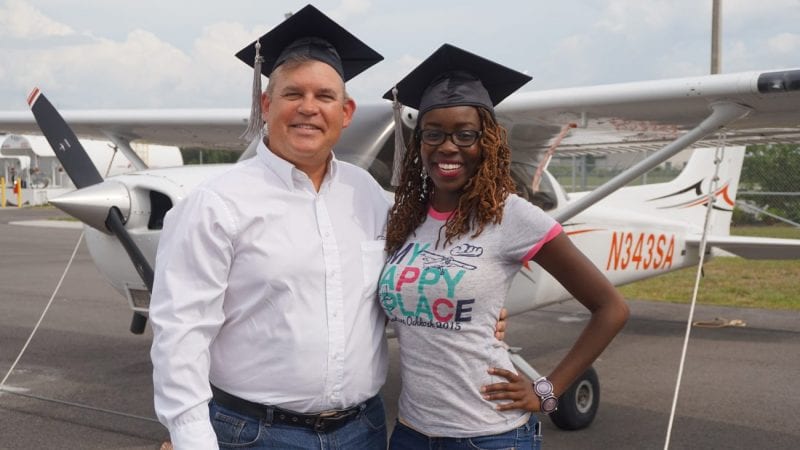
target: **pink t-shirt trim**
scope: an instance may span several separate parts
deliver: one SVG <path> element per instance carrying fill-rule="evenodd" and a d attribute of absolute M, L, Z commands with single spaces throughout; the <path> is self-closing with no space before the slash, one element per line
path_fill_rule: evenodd
<path fill-rule="evenodd" d="M 548 232 L 543 239 L 540 240 L 523 258 L 521 262 L 524 263 L 532 259 L 538 252 L 542 246 L 553 239 L 562 232 L 562 227 L 560 223 L 556 223 Z"/>
<path fill-rule="evenodd" d="M 433 218 L 440 221 L 445 221 L 456 211 L 441 212 L 436 210 L 431 206 L 429 206 L 428 215 Z"/>

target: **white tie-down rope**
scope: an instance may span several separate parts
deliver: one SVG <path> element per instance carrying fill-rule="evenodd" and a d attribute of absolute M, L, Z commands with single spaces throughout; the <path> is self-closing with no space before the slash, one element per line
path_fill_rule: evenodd
<path fill-rule="evenodd" d="M 82 241 L 85 232 L 82 231 L 75 246 L 67 264 L 51 296 L 37 322 L 20 352 L 0 383 L 0 392 L 70 406 L 116 415 L 124 417 L 153 422 L 159 422 L 155 419 L 150 417 L 146 417 L 110 410 L 82 404 L 19 392 L 5 388 L 5 384 L 7 380 L 13 372 L 24 354 L 50 308 L 53 302 L 55 297 L 59 291 L 75 257 Z"/>
<path fill-rule="evenodd" d="M 28 398 L 54 403 L 67 406 L 75 407 L 81 409 L 90 410 L 133 419 L 156 423 L 160 423 L 155 418 L 142 416 L 116 411 L 78 403 L 61 400 L 25 393 L 12 391 L 5 389 L 0 389 L 1 392 Z"/>
<path fill-rule="evenodd" d="M 82 231 L 59 281 L 52 294 L 41 315 L 20 352 L 0 383 L 0 392 L 21 396 L 84 409 L 97 411 L 115 415 L 158 423 L 156 419 L 149 417 L 145 417 L 76 403 L 8 390 L 4 387 L 7 380 L 13 372 L 39 328 L 62 284 L 68 272 L 80 246 L 84 235 L 84 231 Z M 113 159 L 117 152 L 117 147 L 113 147 L 114 152 L 107 168 L 104 178 L 106 178 L 110 172 Z"/>
<path fill-rule="evenodd" d="M 690 308 L 679 366 L 674 394 L 665 441 L 664 450 L 668 450 L 676 409 L 688 346 L 699 287 L 706 252 L 707 242 L 707 236 L 713 207 L 715 200 L 715 195 L 718 179 L 719 181 L 719 169 L 724 155 L 725 139 L 725 134 L 723 133 L 720 138 L 720 143 L 716 146 L 714 160 L 715 168 L 714 175 L 711 180 L 708 195 L 708 200 L 705 221 L 699 250 L 700 254 L 696 274 L 695 281 Z"/>
<path fill-rule="evenodd" d="M 26 342 L 13 363 L 0 383 L 0 391 L 2 391 L 6 381 L 14 370 L 37 331 L 50 307 L 65 278 L 74 259 L 83 237 L 84 233 L 81 232 L 71 256 L 55 288 L 38 321 L 31 332 Z"/>

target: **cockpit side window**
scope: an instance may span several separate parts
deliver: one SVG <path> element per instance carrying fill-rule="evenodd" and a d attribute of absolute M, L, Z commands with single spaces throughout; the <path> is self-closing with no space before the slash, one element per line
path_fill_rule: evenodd
<path fill-rule="evenodd" d="M 532 185 L 533 178 L 536 171 L 536 166 L 531 164 L 519 162 L 512 162 L 511 167 L 511 175 L 517 188 L 517 194 L 545 211 L 554 209 L 557 205 L 557 197 L 549 177 L 546 176 L 542 177 L 538 190 L 534 191 Z"/>

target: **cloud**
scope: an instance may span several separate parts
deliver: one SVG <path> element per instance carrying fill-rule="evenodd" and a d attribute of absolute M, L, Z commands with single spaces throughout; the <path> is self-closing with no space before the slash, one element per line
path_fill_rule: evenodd
<path fill-rule="evenodd" d="M 337 17 L 341 20 L 347 19 L 350 15 L 359 15 L 364 13 L 371 8 L 371 1 L 367 0 L 343 0 L 339 6 L 331 12 L 331 15 Z"/>
<path fill-rule="evenodd" d="M 391 88 L 394 83 L 398 82 L 410 72 L 414 68 L 421 63 L 423 59 L 406 54 L 402 54 L 395 58 L 380 63 L 359 75 L 347 84 L 347 89 L 349 94 L 358 102 L 374 102 L 379 101 L 383 94 Z"/>
<path fill-rule="evenodd" d="M 4 36 L 19 39 L 34 39 L 52 36 L 67 36 L 75 33 L 72 28 L 49 18 L 44 15 L 37 9 L 22 0 L 7 0 L 4 7 L 0 7 L 0 37 Z"/>
<path fill-rule="evenodd" d="M 124 41 L 95 38 L 92 42 L 74 45 L 64 45 L 31 52 L 16 51 L 12 56 L 16 63 L 11 82 L 15 92 L 25 92 L 31 88 L 31 83 L 37 84 L 47 92 L 57 90 L 61 99 L 72 107 L 107 107 L 118 105 L 123 98 L 132 99 L 150 98 L 148 106 L 158 106 L 162 98 L 168 98 L 189 75 L 190 58 L 178 49 L 160 40 L 153 34 L 142 30 L 135 30 L 128 34 Z"/>
<path fill-rule="evenodd" d="M 732 72 L 750 70 L 760 70 L 797 67 L 797 61 L 796 55 L 800 52 L 800 34 L 785 32 L 779 34 L 763 37 L 734 39 L 724 44 L 722 59 L 723 72 Z"/>
<path fill-rule="evenodd" d="M 573 57 L 581 55 L 582 51 L 590 45 L 590 41 L 586 35 L 571 35 L 563 38 L 557 42 L 554 48 L 556 53 L 564 55 L 566 57 Z"/>
<path fill-rule="evenodd" d="M 782 33 L 768 39 L 767 44 L 768 49 L 774 53 L 790 55 L 789 54 L 797 55 L 800 51 L 800 34 L 786 33 Z"/>
<path fill-rule="evenodd" d="M 721 11 L 724 16 L 731 17 L 753 18 L 754 16 L 773 17 L 777 14 L 792 12 L 798 8 L 798 0 L 772 0 L 764 1 L 742 0 L 723 0 L 721 3 Z"/>
<path fill-rule="evenodd" d="M 637 34 L 643 32 L 650 32 L 662 29 L 673 23 L 673 19 L 677 9 L 673 1 L 659 0 L 652 0 L 644 2 L 637 0 L 612 0 L 608 1 L 596 22 L 597 27 L 614 33 L 627 34 Z"/>
<path fill-rule="evenodd" d="M 253 71 L 234 56 L 242 47 L 254 40 L 264 32 L 263 27 L 248 29 L 239 23 L 221 22 L 204 27 L 202 33 L 193 43 L 190 58 L 189 75 L 178 90 L 183 93 L 189 93 L 195 100 L 195 104 L 208 105 L 242 106 L 247 104 Z M 239 97 L 231 96 L 231 92 L 242 92 Z"/>
<path fill-rule="evenodd" d="M 52 100 L 66 108 L 223 106 L 242 106 L 247 104 L 252 72 L 233 56 L 244 44 L 253 40 L 264 30 L 262 25 L 249 30 L 237 23 L 223 22 L 205 26 L 199 36 L 190 40 L 191 44 L 184 50 L 149 31 L 135 28 L 120 39 L 98 37 L 87 32 L 64 37 L 37 38 L 35 42 L 16 30 L 14 45 L 4 50 L 4 60 L 14 62 L 13 67 L 0 69 L 0 97 L 11 106 L 24 105 L 25 94 L 35 85 L 52 94 Z M 32 14 L 18 12 L 34 10 L 30 7 L 15 0 L 7 3 L 7 8 L 0 10 L 0 20 L 17 21 Z M 36 18 L 25 23 L 56 23 L 37 11 Z M 234 94 L 241 91 L 241 99 Z"/>
<path fill-rule="evenodd" d="M 253 72 L 233 56 L 240 48 L 283 20 L 283 13 L 298 9 L 303 3 L 287 0 L 277 0 L 255 13 L 251 2 L 236 0 L 189 7 L 188 0 L 161 3 L 154 15 L 156 0 L 141 0 L 123 13 L 106 0 L 0 0 L 0 109 L 23 109 L 26 95 L 37 84 L 64 108 L 137 107 L 247 107 Z M 348 83 L 348 89 L 358 102 L 377 101 L 388 88 L 445 41 L 535 76 L 522 90 L 531 90 L 709 73 L 711 2 L 692 0 L 591 0 L 578 7 L 560 2 L 534 2 L 519 0 L 507 8 L 482 7 L 476 8 L 453 7 L 456 2 L 387 2 L 379 4 L 373 0 L 319 0 L 320 8 L 384 56 L 386 60 Z M 800 22 L 800 0 L 723 0 L 723 72 L 796 66 L 800 47 L 796 24 Z M 477 16 L 481 19 L 479 27 L 453 26 L 474 23 Z"/>

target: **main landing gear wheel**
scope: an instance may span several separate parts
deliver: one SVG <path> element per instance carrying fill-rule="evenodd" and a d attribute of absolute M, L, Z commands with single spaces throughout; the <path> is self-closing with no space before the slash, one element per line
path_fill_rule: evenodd
<path fill-rule="evenodd" d="M 549 415 L 550 419 L 558 428 L 566 430 L 578 430 L 588 427 L 592 422 L 597 412 L 600 400 L 600 389 L 598 377 L 596 371 L 590 366 L 559 398 L 558 409 Z"/>

